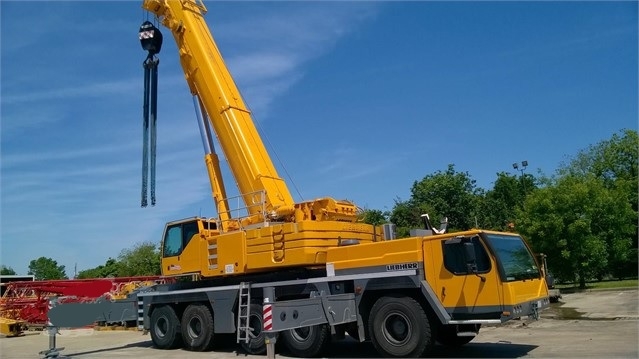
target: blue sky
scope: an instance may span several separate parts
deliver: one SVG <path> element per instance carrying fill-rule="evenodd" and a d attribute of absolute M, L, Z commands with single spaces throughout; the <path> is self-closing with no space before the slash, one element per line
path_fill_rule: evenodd
<path fill-rule="evenodd" d="M 468 172 L 481 188 L 490 189 L 498 171 L 513 172 L 512 162 L 528 160 L 527 172 L 552 174 L 567 157 L 626 128 L 637 129 L 637 2 L 208 2 L 206 19 L 280 171 L 297 200 L 328 196 L 353 200 L 363 208 L 391 209 L 396 198 L 408 199 L 412 183 L 453 163 L 458 171 Z M 137 39 L 138 28 L 146 18 L 138 1 L 83 1 L 61 2 L 1 1 L 1 17 L 1 224 L 1 263 L 25 275 L 29 261 L 45 255 L 66 266 L 67 274 L 96 266 L 143 241 L 159 242 L 164 222 L 197 215 L 215 216 L 192 102 L 169 31 L 163 28 L 165 39 L 160 57 L 159 76 L 157 206 L 140 208 L 143 76 L 142 62 L 146 56 Z"/>

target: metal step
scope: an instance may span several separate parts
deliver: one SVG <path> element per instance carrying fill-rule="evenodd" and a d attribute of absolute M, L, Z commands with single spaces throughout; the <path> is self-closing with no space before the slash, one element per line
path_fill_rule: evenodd
<path fill-rule="evenodd" d="M 144 329 L 144 317 L 143 302 L 142 300 L 138 300 L 137 305 L 138 303 L 138 313 L 137 326 L 138 330 L 143 331 Z"/>
<path fill-rule="evenodd" d="M 237 315 L 237 343 L 243 341 L 247 344 L 252 336 L 252 332 L 249 324 L 250 312 L 250 282 L 241 282 L 239 286 L 238 308 Z"/>

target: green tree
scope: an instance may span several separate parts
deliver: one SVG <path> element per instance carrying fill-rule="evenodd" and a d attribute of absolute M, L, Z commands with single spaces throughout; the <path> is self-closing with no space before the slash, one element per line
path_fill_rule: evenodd
<path fill-rule="evenodd" d="M 411 189 L 411 197 L 408 204 L 410 217 L 406 219 L 413 226 L 421 227 L 421 214 L 428 213 L 433 223 L 439 223 L 443 217 L 447 217 L 449 221 L 449 229 L 454 230 L 464 230 L 475 227 L 477 210 L 479 205 L 478 198 L 482 191 L 476 188 L 475 182 L 467 172 L 457 172 L 453 164 L 449 164 L 445 172 L 439 171 L 433 174 L 425 176 L 421 181 L 415 181 Z M 404 211 L 405 207 L 400 209 Z"/>
<path fill-rule="evenodd" d="M 30 261 L 28 275 L 34 275 L 36 280 L 49 280 L 64 279 L 68 279 L 68 278 L 65 272 L 65 265 L 58 265 L 57 261 L 50 258 L 45 257 L 41 257 Z"/>
<path fill-rule="evenodd" d="M 115 277 L 119 276 L 120 266 L 119 262 L 115 259 L 109 258 L 104 265 L 100 265 L 94 268 L 89 269 L 80 271 L 77 276 L 78 279 L 101 278 L 111 277 Z"/>
<path fill-rule="evenodd" d="M 390 222 L 396 224 L 397 237 L 407 237 L 411 228 L 422 228 L 421 219 L 421 215 L 425 213 L 433 214 L 434 210 L 426 204 L 415 205 L 413 201 L 402 201 L 400 198 L 395 199 L 395 204 L 390 214 Z"/>
<path fill-rule="evenodd" d="M 375 225 L 380 225 L 388 222 L 388 218 L 389 214 L 380 210 L 372 209 L 364 209 L 360 215 L 360 220 L 365 223 Z"/>
<path fill-rule="evenodd" d="M 16 275 L 17 273 L 10 267 L 3 265 L 1 265 L 0 268 L 0 275 Z"/>
<path fill-rule="evenodd" d="M 118 257 L 119 263 L 119 268 L 118 273 L 120 277 L 131 276 L 160 275 L 160 251 L 157 244 L 150 242 L 137 243 L 133 248 L 122 250 Z"/>
<path fill-rule="evenodd" d="M 633 198 L 637 198 L 637 194 L 636 181 L 638 177 L 638 157 L 639 137 L 637 131 L 625 129 L 619 134 L 614 134 L 609 140 L 605 140 L 590 146 L 586 149 L 582 150 L 567 163 L 562 164 L 559 173 L 563 175 L 592 175 L 603 180 L 607 188 L 612 188 L 629 185 L 627 182 L 634 182 L 630 188 L 627 188 L 628 192 Z M 636 207 L 636 201 L 631 201 Z"/>
<path fill-rule="evenodd" d="M 492 189 L 485 193 L 478 210 L 477 216 L 482 228 L 502 231 L 507 230 L 511 230 L 515 220 L 515 209 L 522 206 L 527 195 L 537 189 L 536 178 L 530 174 L 526 174 L 522 176 L 513 175 L 505 172 L 498 173 Z"/>
<path fill-rule="evenodd" d="M 528 196 L 522 209 L 517 209 L 517 230 L 526 236 L 537 253 L 542 252 L 548 254 L 548 263 L 554 274 L 561 279 L 579 281 L 580 287 L 584 288 L 587 280 L 598 277 L 607 270 L 610 257 L 608 253 L 610 248 L 616 248 L 614 252 L 622 256 L 632 244 L 630 238 L 634 229 L 629 224 L 634 214 L 630 206 L 618 192 L 606 188 L 602 180 L 592 176 L 568 176 L 558 177 L 555 184 L 535 191 Z"/>
<path fill-rule="evenodd" d="M 521 183 L 515 176 L 502 172 L 497 174 L 497 178 L 494 183 L 493 189 L 487 192 L 484 197 L 482 205 L 482 213 L 481 220 L 483 228 L 498 230 L 505 230 L 510 228 L 510 224 L 514 222 L 515 214 L 515 208 L 523 202 L 523 198 L 520 194 Z"/>
<path fill-rule="evenodd" d="M 635 215 L 629 219 L 629 224 L 635 229 L 631 236 L 632 244 L 629 250 L 625 245 L 611 244 L 607 246 L 608 256 L 610 264 L 610 272 L 617 277 L 630 276 L 637 276 L 638 267 L 638 255 L 637 251 L 639 235 L 638 218 L 639 192 L 637 186 L 639 182 L 638 172 L 639 160 L 639 137 L 637 131 L 626 129 L 615 134 L 609 139 L 590 146 L 586 149 L 581 151 L 566 164 L 562 164 L 559 170 L 559 175 L 568 175 L 580 177 L 593 176 L 601 180 L 607 189 L 619 192 L 620 200 L 629 203 Z"/>

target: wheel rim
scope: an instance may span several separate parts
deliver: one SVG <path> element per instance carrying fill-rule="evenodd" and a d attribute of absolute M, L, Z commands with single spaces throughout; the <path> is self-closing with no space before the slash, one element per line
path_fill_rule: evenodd
<path fill-rule="evenodd" d="M 257 337 L 261 334 L 263 325 L 261 318 L 259 315 L 251 315 L 249 320 L 250 334 L 253 338 Z"/>
<path fill-rule="evenodd" d="M 166 318 L 165 317 L 161 317 L 157 320 L 154 331 L 156 335 L 160 338 L 164 338 L 166 335 L 168 331 L 168 322 Z"/>
<path fill-rule="evenodd" d="M 189 320 L 187 328 L 188 333 L 191 338 L 198 338 L 202 333 L 202 323 L 200 319 L 201 318 L 194 317 Z"/>
<path fill-rule="evenodd" d="M 413 329 L 411 322 L 407 316 L 402 313 L 394 312 L 386 315 L 382 324 L 382 334 L 387 342 L 395 346 L 401 346 L 406 344 L 411 338 Z"/>
<path fill-rule="evenodd" d="M 291 330 L 291 335 L 293 339 L 299 342 L 303 342 L 307 341 L 310 337 L 312 332 L 312 328 L 310 327 L 301 327 L 303 328 L 298 328 Z"/>

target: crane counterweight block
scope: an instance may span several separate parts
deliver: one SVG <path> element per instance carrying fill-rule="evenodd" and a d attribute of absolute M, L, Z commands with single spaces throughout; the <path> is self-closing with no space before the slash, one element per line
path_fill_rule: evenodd
<path fill-rule="evenodd" d="M 160 52 L 163 38 L 162 34 L 158 28 L 153 25 L 150 21 L 146 21 L 140 26 L 139 33 L 139 37 L 141 45 L 144 50 L 149 52 L 150 57 Z"/>

